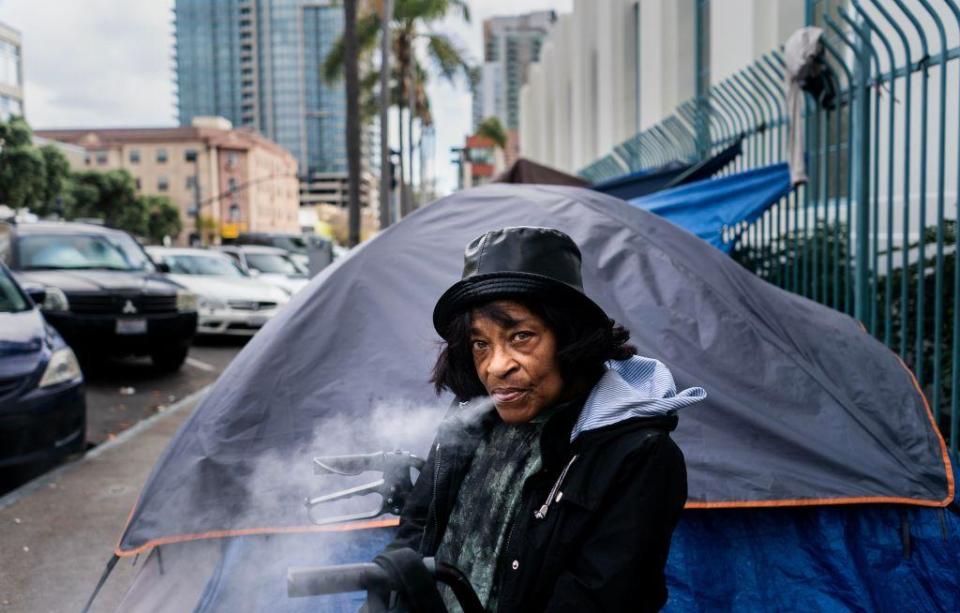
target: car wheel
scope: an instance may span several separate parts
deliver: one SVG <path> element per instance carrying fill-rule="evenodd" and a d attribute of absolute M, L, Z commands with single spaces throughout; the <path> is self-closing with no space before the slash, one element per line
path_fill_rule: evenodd
<path fill-rule="evenodd" d="M 177 372 L 183 364 L 188 354 L 189 347 L 176 347 L 173 348 L 158 350 L 151 353 L 151 358 L 154 366 L 159 372 L 170 373 Z"/>

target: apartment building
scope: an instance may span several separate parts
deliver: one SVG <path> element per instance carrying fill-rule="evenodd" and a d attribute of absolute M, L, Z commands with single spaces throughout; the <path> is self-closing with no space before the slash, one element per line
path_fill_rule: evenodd
<path fill-rule="evenodd" d="M 180 209 L 185 230 L 177 241 L 184 244 L 196 241 L 202 228 L 205 242 L 235 237 L 239 232 L 299 232 L 298 214 L 299 210 L 297 161 L 286 149 L 248 129 L 234 129 L 227 119 L 214 117 L 195 117 L 191 126 L 167 128 L 149 128 L 37 130 L 39 137 L 80 147 L 86 151 L 84 168 L 101 171 L 124 169 L 134 176 L 139 194 L 167 195 Z"/>

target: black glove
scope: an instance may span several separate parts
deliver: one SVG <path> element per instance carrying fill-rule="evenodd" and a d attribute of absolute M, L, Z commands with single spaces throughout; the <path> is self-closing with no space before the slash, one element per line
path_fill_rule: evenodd
<path fill-rule="evenodd" d="M 398 593 L 400 604 L 398 610 L 408 611 L 415 613 L 448 613 L 437 588 L 436 580 L 427 570 L 423 562 L 423 557 L 415 551 L 409 548 L 401 548 L 382 553 L 372 561 L 383 568 L 391 578 L 391 583 L 400 586 Z"/>

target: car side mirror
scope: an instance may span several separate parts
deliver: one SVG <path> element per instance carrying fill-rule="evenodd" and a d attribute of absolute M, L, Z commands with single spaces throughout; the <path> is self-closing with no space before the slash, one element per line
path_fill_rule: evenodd
<path fill-rule="evenodd" d="M 28 284 L 24 284 L 23 287 L 24 290 L 35 304 L 39 306 L 45 302 L 47 292 L 45 287 L 41 285 Z"/>
<path fill-rule="evenodd" d="M 160 261 L 162 262 L 155 262 L 155 266 L 158 272 L 163 273 L 169 273 L 172 271 L 168 263 Z"/>

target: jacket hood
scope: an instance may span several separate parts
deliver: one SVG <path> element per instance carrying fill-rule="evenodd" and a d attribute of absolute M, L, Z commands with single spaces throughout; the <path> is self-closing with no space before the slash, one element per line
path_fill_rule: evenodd
<path fill-rule="evenodd" d="M 678 392 L 671 372 L 664 364 L 655 359 L 638 356 L 633 356 L 627 360 L 606 362 L 607 370 L 591 391 L 571 434 L 571 442 L 585 432 L 598 429 L 630 419 L 644 417 L 659 417 L 671 414 L 679 409 L 699 402 L 706 398 L 706 391 L 700 387 L 693 387 Z"/>

